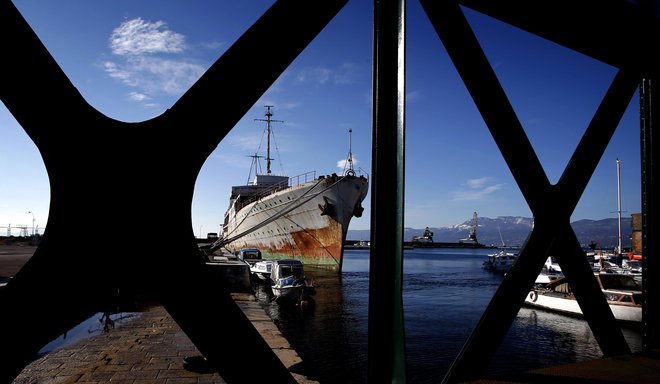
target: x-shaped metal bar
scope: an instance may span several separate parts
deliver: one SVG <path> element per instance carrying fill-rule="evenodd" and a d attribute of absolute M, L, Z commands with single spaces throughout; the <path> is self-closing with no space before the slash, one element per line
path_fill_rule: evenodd
<path fill-rule="evenodd" d="M 49 218 L 42 242 L 29 261 L 0 293 L 0 383 L 9 383 L 31 360 L 40 348 L 96 313 L 118 305 L 124 300 L 155 299 L 160 301 L 191 340 L 227 382 L 296 382 L 291 375 L 224 289 L 223 279 L 209 272 L 195 242 L 190 212 L 196 178 L 207 157 L 247 111 L 340 10 L 348 0 L 313 2 L 302 0 L 279 0 L 164 114 L 145 122 L 125 123 L 103 116 L 85 101 L 10 1 L 0 0 L 0 34 L 4 51 L 0 66 L 0 98 L 40 150 L 49 176 L 51 195 Z M 92 216 L 94 220 L 94 239 L 75 237 Z M 130 227 L 134 216 L 149 217 L 150 226 Z M 269 49 L 264 61 L 263 45 L 266 41 Z M 85 228 L 82 233 L 91 234 L 93 229 Z M 259 369 L 254 369 L 253 361 L 259 361 Z"/>
<path fill-rule="evenodd" d="M 534 216 L 534 227 L 518 257 L 517 261 L 503 280 L 479 322 L 445 378 L 445 382 L 454 382 L 477 376 L 485 370 L 515 318 L 549 254 L 555 255 L 574 291 L 577 300 L 604 354 L 613 355 L 626 353 L 630 351 L 570 225 L 570 217 L 611 138 L 639 82 L 639 76 L 619 70 L 558 183 L 551 185 L 507 97 L 458 4 L 452 1 L 420 0 L 436 31 L 475 102 L 525 198 Z"/>

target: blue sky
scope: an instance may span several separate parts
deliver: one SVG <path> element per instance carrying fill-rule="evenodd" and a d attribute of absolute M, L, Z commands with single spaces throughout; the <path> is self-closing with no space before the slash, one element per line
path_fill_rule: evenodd
<path fill-rule="evenodd" d="M 162 114 L 274 2 L 270 1 L 98 1 L 69 0 L 60 2 L 13 0 L 15 4 L 77 88 L 91 105 L 110 117 L 125 121 L 141 121 Z M 274 105 L 275 131 L 273 173 L 294 176 L 315 170 L 318 175 L 339 172 L 348 152 L 348 130 L 352 128 L 352 151 L 356 167 L 371 173 L 372 0 L 351 0 L 226 137 L 208 159 L 197 180 L 191 214 L 195 235 L 218 232 L 226 209 L 231 186 L 248 182 L 250 157 L 259 148 L 263 130 L 264 105 Z M 483 121 L 424 12 L 416 1 L 407 1 L 406 164 L 405 226 L 414 228 L 450 226 L 471 219 L 474 211 L 481 217 L 532 215 Z M 551 182 L 558 180 L 617 69 L 467 9 L 465 13 L 504 88 Z M 37 149 L 5 107 L 0 104 L 0 232 L 5 235 L 7 226 L 28 226 L 31 233 L 33 221 L 42 234 L 47 222 L 49 199 L 48 177 Z M 640 212 L 639 102 L 636 94 L 574 213 L 571 220 L 617 217 L 616 158 L 621 160 L 622 216 Z M 138 234 L 141 227 L 159 225 L 136 212 L 119 231 Z M 352 220 L 350 229 L 369 228 L 369 194 L 365 202 L 365 216 Z M 89 221 L 70 231 L 80 233 L 94 229 L 95 213 L 90 211 Z M 268 60 L 269 41 L 263 41 L 264 60 Z"/>

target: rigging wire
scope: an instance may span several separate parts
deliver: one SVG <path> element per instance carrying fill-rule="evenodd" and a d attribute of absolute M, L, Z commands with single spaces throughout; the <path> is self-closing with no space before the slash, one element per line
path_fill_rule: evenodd
<path fill-rule="evenodd" d="M 280 168 L 283 173 L 284 169 L 281 159 L 281 156 L 279 152 L 279 148 L 275 139 L 275 132 L 271 124 L 271 134 L 273 145 L 275 146 L 276 156 L 277 160 L 278 160 Z"/>

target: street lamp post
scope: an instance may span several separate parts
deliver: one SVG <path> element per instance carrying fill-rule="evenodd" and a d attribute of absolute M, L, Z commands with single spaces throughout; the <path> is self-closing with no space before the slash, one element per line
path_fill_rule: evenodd
<path fill-rule="evenodd" d="M 28 213 L 30 213 L 32 216 L 32 236 L 36 235 L 35 234 L 35 219 L 34 212 L 33 214 L 30 210 Z"/>

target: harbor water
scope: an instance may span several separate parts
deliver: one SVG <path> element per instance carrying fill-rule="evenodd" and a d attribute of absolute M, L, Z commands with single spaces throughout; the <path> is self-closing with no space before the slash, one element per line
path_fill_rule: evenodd
<path fill-rule="evenodd" d="M 484 270 L 481 265 L 489 249 L 424 248 L 404 250 L 403 296 L 407 371 L 407 383 L 437 383 L 441 381 L 471 333 L 503 278 L 503 275 Z M 280 306 L 272 300 L 272 296 L 264 285 L 255 284 L 255 294 L 262 305 L 303 360 L 305 374 L 322 383 L 366 383 L 369 273 L 369 250 L 350 249 L 345 251 L 343 273 L 318 270 L 305 270 L 316 286 L 315 305 L 312 310 L 301 311 L 295 307 Z M 586 321 L 535 309 L 523 307 L 486 373 L 513 372 L 566 363 L 578 362 L 603 357 Z M 641 331 L 623 328 L 624 335 L 632 351 L 641 351 Z"/>

